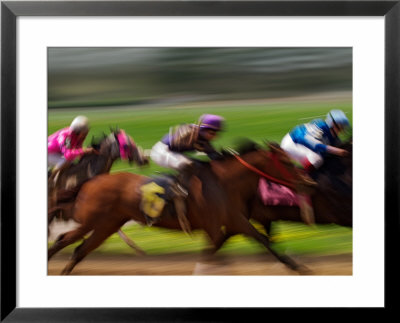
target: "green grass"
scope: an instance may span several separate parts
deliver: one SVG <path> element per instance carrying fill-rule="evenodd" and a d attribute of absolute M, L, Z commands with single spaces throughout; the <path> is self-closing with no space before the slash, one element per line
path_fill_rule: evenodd
<path fill-rule="evenodd" d="M 352 252 L 352 233 L 351 229 L 334 225 L 318 226 L 312 228 L 300 223 L 295 223 L 279 221 L 274 224 L 276 233 L 273 237 L 274 247 L 277 252 L 289 251 L 296 254 L 340 254 Z M 206 247 L 208 242 L 206 236 L 202 231 L 196 230 L 190 236 L 179 231 L 163 229 L 164 228 L 149 227 L 138 224 L 130 224 L 123 227 L 123 231 L 141 248 L 148 254 L 152 255 L 174 253 L 199 253 Z M 241 254 L 249 254 L 260 253 L 266 250 L 259 243 L 242 235 L 238 235 L 229 239 L 227 243 L 222 247 L 219 253 L 230 254 L 230 253 Z M 135 252 L 121 240 L 116 232 L 103 244 L 94 252 L 98 253 L 131 254 Z M 62 251 L 65 253 L 71 253 L 80 242 L 71 245 Z M 263 232 L 262 227 L 255 223 L 256 228 Z"/>
<path fill-rule="evenodd" d="M 91 130 L 85 142 L 86 145 L 90 143 L 92 136 L 101 136 L 103 132 L 110 133 L 110 127 L 117 126 L 131 135 L 137 144 L 145 149 L 149 149 L 167 133 L 170 127 L 181 123 L 196 122 L 201 114 L 208 113 L 219 114 L 226 118 L 227 124 L 226 129 L 214 143 L 217 148 L 234 145 L 235 141 L 238 137 L 246 137 L 260 143 L 266 140 L 280 142 L 282 138 L 292 127 L 313 117 L 325 115 L 331 108 L 340 108 L 349 113 L 351 120 L 351 103 L 341 102 L 333 103 L 304 103 L 296 104 L 292 103 L 240 105 L 214 106 L 183 106 L 176 108 L 163 107 L 161 108 L 125 107 L 73 109 L 55 109 L 49 110 L 48 119 L 48 132 L 51 133 L 69 124 L 76 115 L 83 114 L 87 116 L 91 123 Z M 162 169 L 153 163 L 148 168 L 140 169 L 135 166 L 130 169 L 128 163 L 121 161 L 116 161 L 113 166 L 112 171 L 130 171 L 146 175 L 151 174 Z"/>
<path fill-rule="evenodd" d="M 277 103 L 271 104 L 261 103 L 233 105 L 196 105 L 176 107 L 131 107 L 123 106 L 106 108 L 58 109 L 50 109 L 48 115 L 48 128 L 49 134 L 68 125 L 75 116 L 81 114 L 86 115 L 91 123 L 91 130 L 85 144 L 89 144 L 93 135 L 100 136 L 103 132 L 108 133 L 110 128 L 117 126 L 133 137 L 136 143 L 146 149 L 150 149 L 162 136 L 168 132 L 169 127 L 182 123 L 195 122 L 201 114 L 206 113 L 218 114 L 224 116 L 227 122 L 227 128 L 215 142 L 216 147 L 232 146 L 238 137 L 246 137 L 261 143 L 265 140 L 280 142 L 281 138 L 294 126 L 318 116 L 324 116 L 330 109 L 339 108 L 345 111 L 351 121 L 352 117 L 351 102 L 314 103 Z M 328 254 L 347 253 L 352 251 L 352 233 L 350 229 L 332 225 L 311 228 L 299 223 L 276 222 L 275 248 L 279 251 L 289 250 L 294 253 L 321 254 Z M 125 232 L 142 248 L 149 254 L 156 254 L 178 252 L 200 252 L 206 244 L 206 238 L 202 232 L 196 232 L 190 237 L 181 232 L 151 227 L 142 226 L 135 224 L 124 228 Z M 227 253 L 259 253 L 264 248 L 254 241 L 239 235 L 228 240 L 220 252 Z M 118 235 L 114 233 L 96 252 L 104 253 L 132 253 L 131 249 L 120 239 Z M 152 163 L 147 168 L 140 168 L 122 161 L 118 161 L 113 164 L 112 172 L 127 171 L 147 175 L 164 169 Z M 66 248 L 64 252 L 70 252 L 77 244 Z"/>

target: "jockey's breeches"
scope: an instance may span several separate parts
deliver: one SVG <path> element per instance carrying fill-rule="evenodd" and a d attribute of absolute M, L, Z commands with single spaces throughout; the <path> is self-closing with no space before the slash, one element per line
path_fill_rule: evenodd
<path fill-rule="evenodd" d="M 54 167 L 58 169 L 59 168 L 66 162 L 66 160 L 62 153 L 48 153 L 48 167 L 50 168 Z"/>
<path fill-rule="evenodd" d="M 286 134 L 282 140 L 281 144 L 281 148 L 288 153 L 291 157 L 299 162 L 303 165 L 308 162 L 312 164 L 315 168 L 319 168 L 323 163 L 323 157 L 319 154 L 313 151 L 307 147 L 301 144 L 298 144 L 294 142 L 289 134 Z"/>
<path fill-rule="evenodd" d="M 167 168 L 171 168 L 177 170 L 181 169 L 183 167 L 188 164 L 190 164 L 190 160 L 182 154 L 171 151 L 168 146 L 160 141 L 155 144 L 152 149 L 150 155 L 151 159 L 160 166 Z"/>

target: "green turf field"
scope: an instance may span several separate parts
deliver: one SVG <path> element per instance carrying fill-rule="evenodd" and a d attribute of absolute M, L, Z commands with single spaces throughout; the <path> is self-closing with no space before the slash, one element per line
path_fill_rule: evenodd
<path fill-rule="evenodd" d="M 324 117 L 330 109 L 339 108 L 346 112 L 351 122 L 352 112 L 351 102 L 344 102 L 337 101 L 326 103 L 296 103 L 292 102 L 268 103 L 258 102 L 222 104 L 192 105 L 173 107 L 129 107 L 54 109 L 49 110 L 48 117 L 48 128 L 49 134 L 68 125 L 76 115 L 86 115 L 91 123 L 91 130 L 84 145 L 89 145 L 92 136 L 100 136 L 103 132 L 110 133 L 110 127 L 117 126 L 125 131 L 134 139 L 137 144 L 145 149 L 150 149 L 162 136 L 168 132 L 169 127 L 182 123 L 196 122 L 200 115 L 207 113 L 222 115 L 226 119 L 227 127 L 215 143 L 215 147 L 233 146 L 236 138 L 245 137 L 261 143 L 265 140 L 280 142 L 281 138 L 295 125 L 306 122 L 316 117 Z M 300 223 L 276 222 L 276 228 L 277 234 L 274 238 L 278 250 L 289 250 L 296 253 L 321 254 L 328 254 L 347 253 L 352 251 L 352 230 L 333 225 L 310 228 Z M 126 233 L 142 248 L 149 254 L 176 252 L 198 252 L 205 246 L 204 234 L 196 231 L 193 236 L 189 237 L 183 233 L 164 229 L 144 227 L 136 224 L 125 227 Z M 242 236 L 238 236 L 230 239 L 220 252 L 254 253 L 264 250 L 257 243 Z M 148 175 L 163 169 L 153 163 L 148 167 L 141 169 L 135 165 L 131 166 L 126 162 L 118 161 L 113 164 L 112 172 L 126 171 Z M 115 234 L 111 237 L 96 252 L 132 253 L 131 249 Z M 68 253 L 75 245 L 66 249 Z"/>

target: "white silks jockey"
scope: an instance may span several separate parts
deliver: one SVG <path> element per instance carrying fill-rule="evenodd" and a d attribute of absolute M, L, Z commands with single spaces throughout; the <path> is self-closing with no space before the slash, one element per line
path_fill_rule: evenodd
<path fill-rule="evenodd" d="M 184 124 L 179 126 L 173 131 L 166 135 L 158 142 L 154 145 L 151 151 L 150 156 L 154 162 L 163 167 L 173 169 L 179 171 L 176 184 L 176 194 L 174 200 L 175 207 L 180 224 L 185 232 L 190 232 L 190 225 L 185 215 L 186 211 L 186 207 L 184 201 L 188 193 L 189 180 L 194 171 L 194 164 L 188 157 L 184 155 L 185 152 L 196 151 L 205 153 L 212 160 L 220 158 L 221 154 L 214 149 L 210 142 L 214 140 L 219 132 L 223 130 L 224 122 L 224 118 L 218 115 L 206 114 L 200 117 L 198 124 Z"/>
<path fill-rule="evenodd" d="M 202 116 L 201 116 L 198 124 L 185 124 L 178 126 L 175 131 L 164 136 L 161 141 L 157 142 L 152 148 L 150 156 L 154 162 L 163 167 L 181 171 L 191 166 L 193 162 L 182 153 L 192 151 L 205 152 L 210 159 L 215 159 L 220 157 L 220 153 L 213 148 L 210 142 L 215 139 L 218 133 L 223 130 L 224 120 L 221 116 L 207 114 Z"/>
<path fill-rule="evenodd" d="M 301 163 L 304 168 L 308 171 L 319 168 L 323 164 L 324 158 L 327 154 L 332 154 L 340 156 L 344 156 L 348 153 L 347 151 L 337 147 L 340 143 L 339 134 L 349 128 L 350 126 L 348 119 L 342 110 L 333 110 L 329 112 L 325 121 L 321 119 L 316 119 L 306 124 L 302 124 L 297 126 L 286 135 L 284 137 L 281 143 L 281 147 L 294 159 Z"/>

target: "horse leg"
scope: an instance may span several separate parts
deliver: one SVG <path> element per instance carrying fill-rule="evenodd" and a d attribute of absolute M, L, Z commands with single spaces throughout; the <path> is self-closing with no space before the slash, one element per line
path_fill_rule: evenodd
<path fill-rule="evenodd" d="M 48 236 L 50 236 L 50 226 L 57 214 L 59 210 L 55 207 L 48 211 Z"/>
<path fill-rule="evenodd" d="M 272 255 L 291 269 L 298 272 L 302 274 L 307 274 L 310 272 L 308 268 L 295 262 L 293 259 L 286 255 L 282 255 L 273 250 L 271 243 L 268 237 L 262 234 L 258 231 L 254 227 L 245 217 L 240 216 L 240 220 L 237 223 L 239 228 L 238 233 L 242 233 L 255 239 L 265 246 Z"/>
<path fill-rule="evenodd" d="M 204 255 L 204 259 L 212 262 L 214 260 L 218 261 L 219 264 L 229 264 L 229 257 L 227 257 L 223 254 L 220 254 L 216 255 L 217 251 L 221 248 L 228 239 L 234 235 L 233 233 L 228 233 L 220 232 L 220 235 L 219 235 L 212 240 L 212 244 L 210 248 L 206 249 L 203 254 Z"/>
<path fill-rule="evenodd" d="M 83 226 L 82 226 L 78 228 L 60 235 L 52 246 L 49 248 L 48 253 L 48 260 L 56 253 L 67 246 L 71 244 L 84 237 L 85 234 L 91 230 L 91 228 Z"/>
<path fill-rule="evenodd" d="M 204 255 L 207 256 L 211 256 L 215 254 L 222 246 L 233 234 L 231 233 L 223 233 L 221 230 L 218 235 L 210 236 L 210 239 L 212 243 L 210 248 L 204 250 Z"/>
<path fill-rule="evenodd" d="M 262 224 L 265 230 L 266 234 L 269 238 L 270 239 L 272 238 L 271 233 L 272 229 L 271 231 L 272 225 L 272 221 L 268 221 L 263 223 Z"/>
<path fill-rule="evenodd" d="M 59 218 L 61 218 L 62 212 L 63 211 L 65 211 L 63 207 L 63 206 L 59 205 L 61 206 L 55 206 L 48 210 L 48 228 L 57 216 L 59 213 Z"/>
<path fill-rule="evenodd" d="M 218 233 L 220 234 L 214 235 L 209 235 L 209 236 L 211 243 L 210 247 L 207 248 L 203 250 L 202 254 L 202 258 L 207 262 L 208 261 L 212 261 L 214 258 L 215 254 L 221 247 L 232 235 L 233 234 L 226 234 L 222 232 Z"/>
<path fill-rule="evenodd" d="M 146 253 L 130 239 L 121 229 L 117 231 L 122 240 L 129 246 L 136 251 L 137 254 L 142 256 L 145 255 L 146 255 Z"/>
<path fill-rule="evenodd" d="M 54 219 L 57 213 L 58 209 L 59 208 L 52 208 L 52 209 L 48 211 L 48 226 L 50 226 L 50 225 Z"/>
<path fill-rule="evenodd" d="M 120 226 L 110 224 L 109 226 L 101 226 L 97 225 L 90 237 L 85 240 L 75 249 L 73 254 L 70 260 L 65 267 L 61 273 L 61 275 L 66 275 L 70 274 L 74 267 L 84 258 L 92 251 L 98 247 L 111 235 L 119 230 Z"/>

